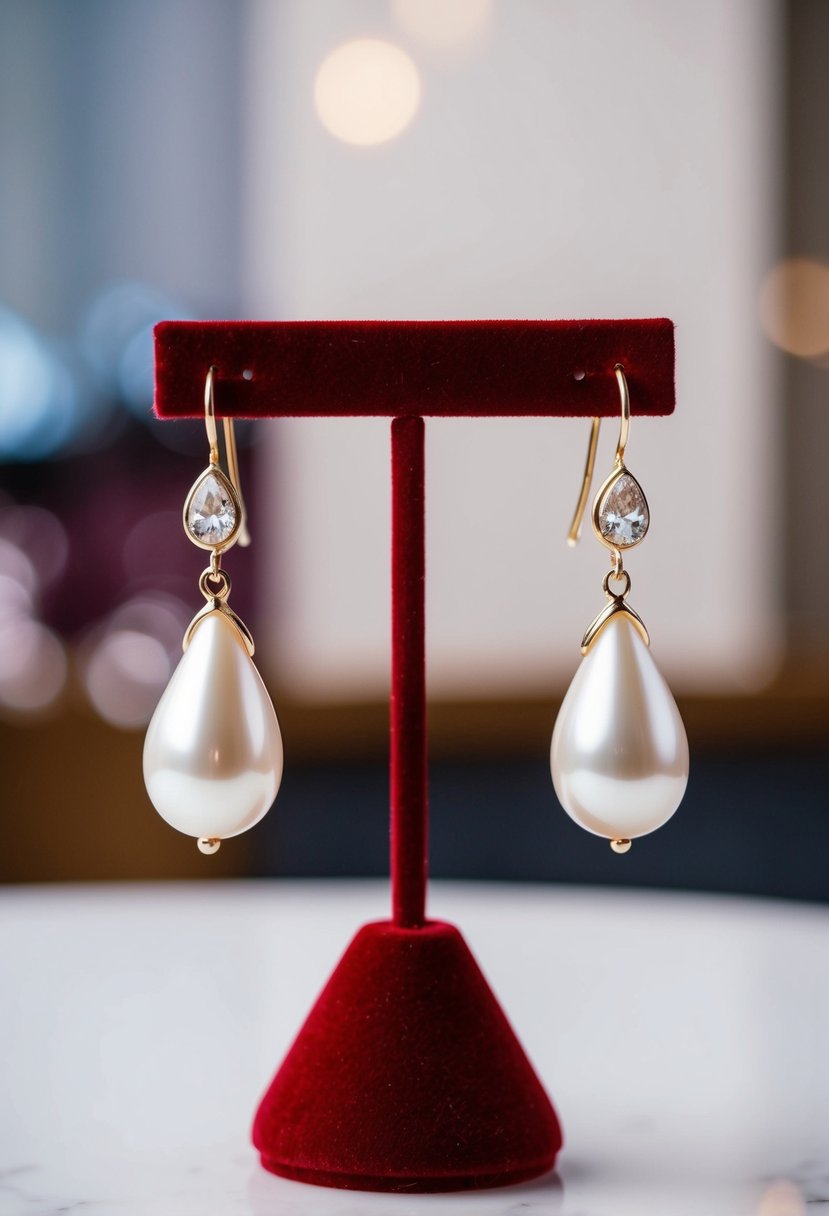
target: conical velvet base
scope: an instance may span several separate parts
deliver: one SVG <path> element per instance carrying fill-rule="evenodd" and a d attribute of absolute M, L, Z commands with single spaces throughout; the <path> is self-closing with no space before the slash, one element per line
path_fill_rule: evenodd
<path fill-rule="evenodd" d="M 385 921 L 364 926 L 353 940 L 314 1007 L 260 1105 L 253 1127 L 253 1140 L 267 1169 L 289 1178 L 331 1187 L 391 1191 L 443 1191 L 501 1186 L 530 1178 L 551 1170 L 562 1141 L 556 1113 L 458 929 L 437 921 L 418 929 L 401 929 Z"/>

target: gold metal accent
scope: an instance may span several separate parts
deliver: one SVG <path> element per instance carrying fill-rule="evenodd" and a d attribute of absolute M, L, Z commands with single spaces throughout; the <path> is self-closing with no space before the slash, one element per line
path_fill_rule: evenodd
<path fill-rule="evenodd" d="M 624 456 L 629 437 L 630 425 L 630 402 L 628 386 L 622 364 L 616 364 L 614 370 L 619 388 L 621 412 L 620 427 L 615 456 L 615 463 L 620 465 L 624 464 Z"/>
<path fill-rule="evenodd" d="M 600 420 L 597 416 L 591 420 L 591 428 L 586 461 L 582 484 L 578 500 L 567 536 L 567 542 L 570 547 L 575 547 L 580 537 L 582 523 L 593 476 L 600 428 Z"/>
<path fill-rule="evenodd" d="M 188 539 L 198 547 L 217 553 L 224 552 L 237 542 L 242 544 L 242 532 L 244 525 L 244 509 L 235 485 L 217 463 L 211 463 L 198 476 L 188 492 L 182 511 L 182 523 Z M 204 479 L 209 476 L 214 477 L 232 502 L 235 515 L 235 524 L 227 539 L 219 544 L 203 541 L 196 537 L 188 525 L 189 514 L 193 499 Z"/>
<path fill-rule="evenodd" d="M 185 501 L 182 518 L 185 531 L 191 541 L 199 547 L 210 551 L 210 564 L 199 577 L 199 588 L 206 601 L 204 607 L 193 617 L 184 634 L 182 649 L 187 651 L 198 624 L 208 616 L 219 611 L 235 628 L 249 655 L 253 657 L 255 650 L 253 638 L 248 628 L 227 603 L 231 588 L 231 578 L 221 567 L 221 554 L 235 543 L 246 545 L 251 542 L 246 524 L 246 513 L 240 487 L 238 457 L 232 419 L 225 417 L 223 421 L 227 474 L 220 468 L 218 436 L 215 411 L 215 388 L 216 368 L 212 365 L 207 372 L 204 397 L 205 425 L 209 447 L 209 465 L 195 481 Z M 219 544 L 203 542 L 194 536 L 187 524 L 192 500 L 199 486 L 207 475 L 215 478 L 233 505 L 235 518 L 234 527 L 226 540 Z"/>
<path fill-rule="evenodd" d="M 236 543 L 244 547 L 250 545 L 250 536 L 247 524 L 247 513 L 241 487 L 237 447 L 233 419 L 228 417 L 222 418 L 227 474 L 221 469 L 215 406 L 215 385 L 217 368 L 213 365 L 208 368 L 205 382 L 204 397 L 205 425 L 209 448 L 209 465 L 194 484 L 186 501 L 183 518 L 188 537 L 199 547 L 224 551 Z M 195 539 L 186 524 L 190 502 L 197 486 L 207 473 L 213 473 L 223 485 L 229 487 L 230 495 L 236 514 L 236 525 L 228 539 L 218 546 L 203 543 Z"/>
<path fill-rule="evenodd" d="M 182 650 L 187 651 L 197 627 L 206 617 L 214 612 L 219 612 L 235 627 L 250 657 L 255 655 L 255 646 L 253 638 L 248 628 L 241 619 L 226 603 L 217 600 L 208 602 L 192 619 L 185 632 L 182 644 Z"/>
<path fill-rule="evenodd" d="M 618 540 L 611 542 L 603 535 L 600 525 L 601 510 L 605 499 L 616 483 L 624 476 L 629 476 L 634 481 L 640 492 L 649 518 L 650 512 L 646 497 L 641 485 L 624 464 L 619 462 L 618 451 L 613 469 L 598 490 L 594 499 L 591 519 L 594 532 L 600 542 L 610 549 L 616 552 L 623 548 L 627 549 L 637 546 L 644 538 L 643 535 L 626 544 Z"/>
<path fill-rule="evenodd" d="M 214 565 L 211 558 L 211 566 L 204 570 L 199 579 L 199 587 L 206 600 L 204 607 L 193 617 L 185 632 L 181 650 L 187 650 L 197 627 L 207 616 L 215 612 L 220 612 L 236 629 L 249 655 L 253 657 L 256 648 L 251 632 L 242 620 L 230 607 L 227 602 L 232 586 L 230 577 L 227 572 Z"/>
<path fill-rule="evenodd" d="M 594 500 L 593 513 L 593 527 L 599 540 L 609 548 L 613 549 L 617 547 L 606 540 L 599 530 L 598 523 L 599 505 L 606 492 L 618 478 L 628 472 L 624 464 L 624 456 L 629 437 L 630 425 L 630 397 L 623 365 L 617 364 L 614 369 L 620 394 L 620 427 L 612 472 L 600 488 Z M 579 538 L 593 475 L 601 421 L 600 417 L 593 417 L 584 474 L 577 504 L 567 537 L 568 544 L 574 547 Z"/>
<path fill-rule="evenodd" d="M 247 525 L 247 514 L 241 487 L 237 448 L 233 420 L 225 415 L 223 425 L 227 466 L 230 480 L 234 487 L 240 508 L 240 524 L 238 532 L 238 542 L 241 547 L 250 546 L 251 540 Z M 216 448 L 218 463 L 218 449 L 216 443 L 215 408 L 215 366 L 211 366 L 208 370 L 205 387 L 205 408 L 206 426 L 209 418 L 208 438 L 211 443 L 211 463 L 213 463 L 212 451 Z"/>
<path fill-rule="evenodd" d="M 208 440 L 210 465 L 219 465 L 219 455 L 218 438 L 215 414 L 215 376 L 217 369 L 212 364 L 208 369 L 205 382 L 204 395 L 204 404 L 205 424 Z"/>
<path fill-rule="evenodd" d="M 649 635 L 641 618 L 625 601 L 631 585 L 630 577 L 623 564 L 622 549 L 633 546 L 610 542 L 601 532 L 599 522 L 602 502 L 610 489 L 619 478 L 629 473 L 624 463 L 624 456 L 630 433 L 630 397 L 623 366 L 618 363 L 614 368 L 620 395 L 620 425 L 612 471 L 600 487 L 594 499 L 592 511 L 592 525 L 597 538 L 611 553 L 611 570 L 604 576 L 603 589 L 610 602 L 600 611 L 587 628 L 581 642 L 581 653 L 586 655 L 608 622 L 618 614 L 624 615 L 636 628 L 646 645 L 650 645 Z M 594 471 L 601 419 L 593 416 L 584 474 L 578 501 L 567 537 L 569 545 L 574 546 L 579 538 Z M 610 581 L 622 583 L 622 590 L 611 590 Z"/>
<path fill-rule="evenodd" d="M 604 607 L 587 628 L 581 642 L 581 655 L 587 655 L 601 632 L 611 619 L 619 614 L 627 618 L 639 633 L 646 645 L 650 646 L 650 641 L 648 631 L 638 613 L 626 603 L 622 597 L 612 596 L 609 603 Z"/>
<path fill-rule="evenodd" d="M 623 567 L 620 553 L 615 552 L 612 569 L 605 574 L 602 584 L 605 594 L 617 598 L 625 598 L 630 591 L 631 583 L 630 575 Z M 615 591 L 610 589 L 611 580 L 624 583 L 624 589 Z"/>
<path fill-rule="evenodd" d="M 611 849 L 617 854 L 625 854 L 631 849 L 632 841 L 626 838 L 619 838 L 610 841 Z"/>
<path fill-rule="evenodd" d="M 214 563 L 211 557 L 211 565 L 199 575 L 199 589 L 208 601 L 215 600 L 226 601 L 229 596 L 232 587 L 232 583 L 229 574 Z"/>
<path fill-rule="evenodd" d="M 248 628 L 237 614 L 224 602 L 220 600 L 213 600 L 208 602 L 192 619 L 185 632 L 182 644 L 182 650 L 186 651 L 190 645 L 197 626 L 209 615 L 215 612 L 221 613 L 236 629 L 250 657 L 255 655 L 255 646 L 253 638 Z"/>
<path fill-rule="evenodd" d="M 207 855 L 215 854 L 219 849 L 221 845 L 221 838 L 205 838 L 198 838 L 197 846 L 200 852 Z"/>
<path fill-rule="evenodd" d="M 603 581 L 603 589 L 609 601 L 588 626 L 581 643 L 581 654 L 586 655 L 608 622 L 619 613 L 625 616 L 638 631 L 646 645 L 650 645 L 649 635 L 644 623 L 635 610 L 626 603 L 626 597 L 630 591 L 631 581 L 629 573 L 622 568 L 621 555 L 619 555 L 618 570 L 612 569 L 605 574 Z M 611 580 L 624 583 L 621 591 L 614 591 L 610 589 Z"/>

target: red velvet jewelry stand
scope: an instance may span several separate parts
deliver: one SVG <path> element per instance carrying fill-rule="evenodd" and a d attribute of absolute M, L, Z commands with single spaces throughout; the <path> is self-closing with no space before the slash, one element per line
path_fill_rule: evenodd
<path fill-rule="evenodd" d="M 427 861 L 427 766 L 424 654 L 424 416 L 616 415 L 619 407 L 613 367 L 623 363 L 636 415 L 673 412 L 674 326 L 666 319 L 627 321 L 163 323 L 156 328 L 156 413 L 163 418 L 200 417 L 207 367 L 216 365 L 216 413 L 237 416 L 392 416 L 391 920 L 366 925 L 358 932 L 316 1003 L 258 1109 L 252 1135 L 265 1167 L 285 1177 L 333 1187 L 395 1191 L 444 1191 L 505 1185 L 551 1170 L 562 1142 L 557 1116 L 500 1007 L 457 928 L 425 916 Z"/>

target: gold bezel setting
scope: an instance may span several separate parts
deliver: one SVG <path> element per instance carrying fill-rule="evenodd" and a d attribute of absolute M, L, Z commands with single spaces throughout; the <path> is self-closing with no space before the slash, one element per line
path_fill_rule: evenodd
<path fill-rule="evenodd" d="M 631 549 L 642 542 L 647 534 L 650 524 L 650 509 L 644 492 L 638 480 L 623 463 L 618 463 L 599 488 L 594 499 L 591 518 L 594 533 L 599 541 L 611 550 Z M 628 477 L 634 484 L 641 497 L 646 514 L 646 523 L 642 534 L 630 542 L 626 542 L 606 536 L 601 530 L 600 517 L 606 501 L 615 485 L 624 477 Z"/>
<path fill-rule="evenodd" d="M 239 536 L 243 522 L 243 507 L 239 496 L 231 480 L 222 470 L 217 463 L 211 462 L 194 481 L 185 500 L 182 512 L 182 523 L 188 539 L 199 548 L 216 553 L 223 553 L 235 544 Z M 217 543 L 203 540 L 194 531 L 190 524 L 189 517 L 193 501 L 200 488 L 208 478 L 214 479 L 232 506 L 234 517 L 233 527 L 225 539 Z"/>

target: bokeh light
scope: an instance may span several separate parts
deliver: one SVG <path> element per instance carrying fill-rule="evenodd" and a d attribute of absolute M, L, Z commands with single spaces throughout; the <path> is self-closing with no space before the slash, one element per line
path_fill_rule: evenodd
<path fill-rule="evenodd" d="M 162 592 L 151 591 L 134 597 L 118 607 L 112 614 L 106 626 L 110 630 L 124 629 L 148 634 L 160 642 L 173 662 L 180 657 L 183 634 L 195 610 L 176 597 Z"/>
<path fill-rule="evenodd" d="M 6 622 L 30 617 L 33 612 L 33 597 L 30 591 L 18 580 L 0 566 L 0 600 L 3 606 L 0 627 Z"/>
<path fill-rule="evenodd" d="M 32 592 L 37 581 L 44 587 L 48 587 L 60 577 L 66 567 L 69 551 L 69 541 L 65 528 L 55 514 L 37 505 L 4 505 L 0 518 L 0 574 L 7 572 L 7 561 L 19 564 L 21 557 L 31 569 Z M 8 556 L 8 550 L 13 548 L 17 557 Z M 3 548 L 3 542 L 8 542 L 8 548 Z"/>
<path fill-rule="evenodd" d="M 193 614 L 190 608 L 174 596 L 156 592 L 147 592 L 126 601 L 88 635 L 80 649 L 79 664 L 82 684 L 95 711 L 109 724 L 124 729 L 135 729 L 147 724 L 181 654 L 182 636 Z"/>
<path fill-rule="evenodd" d="M 63 644 L 54 632 L 38 621 L 21 616 L 4 618 L 0 623 L 0 705 L 5 709 L 24 714 L 39 713 L 53 706 L 64 689 L 68 667 L 66 654 Z"/>
<path fill-rule="evenodd" d="M 493 0 L 392 0 L 392 12 L 399 25 L 409 34 L 429 45 L 441 48 L 461 48 L 477 42 L 490 29 L 493 13 Z"/>
<path fill-rule="evenodd" d="M 25 602 L 26 611 L 30 611 L 38 588 L 38 577 L 33 563 L 21 547 L 4 537 L 0 537 L 0 576 L 5 580 L 4 585 L 7 589 L 11 584 L 19 588 L 20 595 L 13 597 L 16 602 Z M 0 598 L 3 617 L 7 616 L 10 610 L 8 598 Z"/>
<path fill-rule="evenodd" d="M 11 711 L 12 716 L 40 714 L 54 705 L 65 688 L 68 666 L 65 648 L 55 633 L 34 617 L 40 584 L 39 573 L 27 554 L 9 539 L 0 536 L 0 710 Z M 3 522 L 16 509 L 5 507 Z"/>
<path fill-rule="evenodd" d="M 785 352 L 805 358 L 814 358 L 829 352 L 829 265 L 820 261 L 801 257 L 782 260 L 768 274 L 761 287 L 759 298 L 759 314 L 764 329 L 771 341 Z"/>
<path fill-rule="evenodd" d="M 105 634 L 94 647 L 85 667 L 85 684 L 91 703 L 102 718 L 111 724 L 123 728 L 138 727 L 148 722 L 172 669 L 166 648 L 157 638 L 135 630 L 117 629 Z"/>
<path fill-rule="evenodd" d="M 81 347 L 109 393 L 117 397 L 138 417 L 149 420 L 153 396 L 153 349 L 152 332 L 156 323 L 163 319 L 179 320 L 190 319 L 181 307 L 162 292 L 140 282 L 126 281 L 109 285 L 98 294 L 88 308 L 81 327 Z"/>
<path fill-rule="evenodd" d="M 345 142 L 356 145 L 374 145 L 386 142 L 401 134 L 414 118 L 420 103 L 420 78 L 414 62 L 402 49 L 390 43 L 374 39 L 359 39 L 342 45 L 330 53 L 319 68 L 314 85 L 314 99 L 318 116 L 328 131 Z"/>
<path fill-rule="evenodd" d="M 757 1212 L 757 1216 L 806 1216 L 807 1209 L 803 1194 L 799 1187 L 794 1183 L 785 1179 L 777 1179 L 769 1184 L 763 1192 Z"/>
<path fill-rule="evenodd" d="M 117 388 L 119 399 L 137 416 L 148 420 L 154 396 L 153 345 L 154 322 L 136 331 L 125 345 L 117 364 Z"/>
<path fill-rule="evenodd" d="M 34 461 L 54 455 L 71 439 L 78 420 L 77 388 L 68 371 L 29 326 L 8 309 L 0 307 L 0 461 Z"/>

